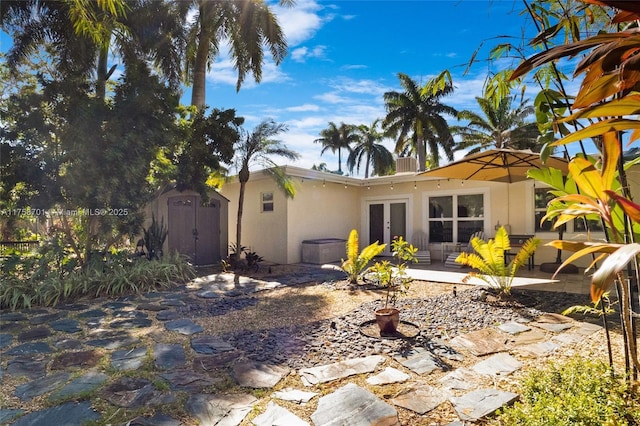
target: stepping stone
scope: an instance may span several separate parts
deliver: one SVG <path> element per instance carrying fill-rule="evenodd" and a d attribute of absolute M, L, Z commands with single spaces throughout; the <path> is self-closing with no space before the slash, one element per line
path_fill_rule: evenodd
<path fill-rule="evenodd" d="M 20 415 L 25 412 L 24 411 L 20 409 L 0 409 L 0 424 L 7 424 L 12 420 Z"/>
<path fill-rule="evenodd" d="M 574 330 L 571 331 L 584 336 L 589 336 L 601 330 L 603 330 L 603 326 L 596 324 L 589 323 L 585 322 L 577 322 L 574 326 Z"/>
<path fill-rule="evenodd" d="M 437 356 L 451 360 L 456 361 L 464 361 L 464 356 L 446 344 L 442 340 L 438 339 L 433 339 L 428 342 L 427 347 L 430 352 Z"/>
<path fill-rule="evenodd" d="M 71 373 L 61 372 L 31 381 L 21 385 L 18 385 L 14 393 L 21 401 L 29 401 L 35 397 L 49 392 L 59 387 L 69 379 Z"/>
<path fill-rule="evenodd" d="M 171 311 L 161 311 L 156 315 L 156 319 L 160 321 L 166 321 L 178 319 L 180 316 L 177 312 Z"/>
<path fill-rule="evenodd" d="M 507 349 L 505 342 L 505 338 L 499 334 L 496 330 L 488 328 L 457 336 L 451 340 L 451 344 L 458 347 L 465 348 L 471 352 L 474 356 L 481 356 L 498 352 L 506 351 Z"/>
<path fill-rule="evenodd" d="M 31 342 L 19 345 L 6 352 L 5 351 L 5 355 L 12 355 L 10 356 L 18 355 L 41 354 L 48 353 L 52 353 L 53 351 L 51 347 L 47 343 L 43 342 Z"/>
<path fill-rule="evenodd" d="M 169 308 L 166 306 L 164 306 L 153 303 L 141 303 L 135 308 L 138 310 L 144 310 L 156 312 L 161 311 L 167 310 Z"/>
<path fill-rule="evenodd" d="M 15 312 L 11 312 L 13 313 L 4 313 L 0 314 L 0 320 L 9 322 L 24 321 L 28 319 L 24 314 Z"/>
<path fill-rule="evenodd" d="M 46 375 L 46 366 L 49 360 L 49 358 L 42 356 L 37 357 L 25 356 L 18 356 L 8 361 L 6 372 L 13 376 L 25 376 L 31 379 L 37 379 Z"/>
<path fill-rule="evenodd" d="M 37 327 L 39 328 L 34 328 L 23 332 L 18 335 L 18 340 L 21 342 L 44 339 L 48 337 L 52 334 L 50 329 L 46 327 Z"/>
<path fill-rule="evenodd" d="M 120 348 L 124 346 L 130 346 L 139 342 L 139 339 L 132 336 L 127 333 L 115 332 L 101 332 L 97 333 L 100 337 L 96 339 L 90 340 L 85 343 L 88 345 L 98 347 L 106 349 L 112 350 Z"/>
<path fill-rule="evenodd" d="M 383 425 L 388 426 L 399 426 L 398 413 L 392 406 L 384 402 L 368 391 L 350 382 L 334 392 L 319 399 L 317 409 L 311 416 L 314 426 L 332 426 L 336 425 L 365 426 Z"/>
<path fill-rule="evenodd" d="M 297 403 L 300 404 L 305 404 L 309 402 L 312 398 L 318 395 L 318 393 L 299 390 L 289 388 L 281 391 L 274 392 L 271 396 L 274 398 Z"/>
<path fill-rule="evenodd" d="M 236 364 L 233 367 L 233 376 L 240 386 L 254 388 L 273 388 L 283 377 L 289 373 L 289 369 L 280 366 L 258 363 L 249 361 Z"/>
<path fill-rule="evenodd" d="M 190 335 L 201 332 L 205 329 L 196 323 L 189 319 L 178 319 L 171 321 L 165 323 L 165 328 L 170 331 L 175 331 L 181 334 Z"/>
<path fill-rule="evenodd" d="M 536 318 L 535 322 L 542 323 L 558 324 L 565 323 L 574 323 L 575 321 L 570 317 L 564 315 L 553 313 L 545 313 Z"/>
<path fill-rule="evenodd" d="M 545 330 L 556 333 L 560 333 L 573 327 L 573 323 L 551 323 L 533 322 L 532 325 Z"/>
<path fill-rule="evenodd" d="M 62 318 L 66 316 L 67 314 L 63 312 L 58 312 L 56 313 L 46 314 L 32 317 L 28 322 L 32 325 L 39 325 L 53 322 Z"/>
<path fill-rule="evenodd" d="M 69 352 L 61 353 L 52 363 L 50 369 L 62 369 L 70 367 L 93 367 L 97 365 L 101 358 L 101 356 L 96 350 L 85 350 L 87 351 Z"/>
<path fill-rule="evenodd" d="M 502 331 L 513 335 L 518 334 L 527 331 L 531 330 L 531 328 L 520 323 L 513 321 L 512 322 L 504 323 L 497 327 Z"/>
<path fill-rule="evenodd" d="M 4 333 L 0 333 L 0 349 L 10 345 L 13 341 L 13 336 L 12 334 Z"/>
<path fill-rule="evenodd" d="M 231 352 L 225 352 L 220 354 L 214 355 L 203 355 L 195 357 L 192 364 L 194 369 L 199 369 L 205 372 L 209 372 L 218 369 L 225 368 L 231 363 L 235 361 L 242 356 L 242 352 L 236 351 Z"/>
<path fill-rule="evenodd" d="M 503 406 L 511 403 L 518 398 L 518 394 L 494 389 L 480 389 L 469 393 L 460 397 L 451 397 L 449 399 L 459 417 L 464 421 L 471 421 L 473 422 L 493 413 Z"/>
<path fill-rule="evenodd" d="M 393 355 L 394 359 L 404 366 L 417 374 L 423 375 L 424 374 L 428 374 L 438 369 L 442 369 L 439 359 L 430 352 L 423 348 L 417 347 L 401 353 L 397 353 Z"/>
<path fill-rule="evenodd" d="M 523 367 L 522 363 L 512 356 L 506 353 L 498 353 L 476 364 L 472 368 L 472 370 L 477 373 L 483 375 L 495 377 L 508 375 L 518 370 Z"/>
<path fill-rule="evenodd" d="M 481 378 L 478 374 L 471 370 L 463 367 L 461 367 L 452 371 L 439 379 L 439 383 L 446 389 L 457 390 L 471 390 L 476 388 L 481 380 Z"/>
<path fill-rule="evenodd" d="M 426 385 L 415 388 L 390 400 L 393 404 L 415 412 L 422 415 L 436 408 L 450 397 L 449 393 L 440 389 Z"/>
<path fill-rule="evenodd" d="M 127 408 L 134 408 L 143 406 L 149 402 L 156 394 L 156 390 L 152 383 L 147 379 L 139 378 L 124 377 L 106 388 L 104 391 L 105 398 L 111 403 L 117 406 Z"/>
<path fill-rule="evenodd" d="M 309 368 L 299 369 L 299 374 L 304 385 L 310 386 L 335 380 L 359 374 L 370 373 L 374 371 L 379 363 L 384 362 L 385 358 L 379 355 L 374 355 L 366 357 L 347 360 L 331 364 Z"/>
<path fill-rule="evenodd" d="M 83 330 L 79 327 L 79 323 L 77 320 L 69 319 L 61 319 L 50 324 L 51 328 L 57 331 L 66 333 L 70 334 L 77 333 Z"/>
<path fill-rule="evenodd" d="M 133 306 L 129 303 L 123 302 L 107 302 L 102 305 L 102 307 L 109 309 L 116 310 L 120 310 L 126 307 L 131 307 Z"/>
<path fill-rule="evenodd" d="M 366 382 L 371 385 L 382 385 L 394 383 L 400 383 L 409 380 L 411 376 L 397 369 L 391 367 L 387 367 L 387 368 L 377 375 L 366 379 Z"/>
<path fill-rule="evenodd" d="M 144 328 L 152 326 L 152 321 L 147 318 L 132 318 L 130 319 L 125 319 L 112 322 L 110 325 L 111 328 L 122 328 L 126 329 L 139 328 Z"/>
<path fill-rule="evenodd" d="M 161 304 L 167 307 L 177 307 L 186 306 L 186 304 L 184 301 L 180 300 L 164 300 L 160 302 Z"/>
<path fill-rule="evenodd" d="M 562 333 L 552 337 L 551 340 L 554 343 L 560 346 L 565 346 L 581 342 L 584 340 L 585 336 L 579 333 L 576 333 L 574 329 L 574 332 L 568 332 Z"/>
<path fill-rule="evenodd" d="M 121 319 L 146 319 L 149 317 L 146 313 L 134 310 L 115 310 L 112 315 L 114 318 Z"/>
<path fill-rule="evenodd" d="M 71 381 L 61 389 L 50 396 L 49 399 L 53 401 L 62 399 L 66 399 L 81 394 L 86 394 L 95 390 L 107 380 L 108 376 L 102 372 L 92 371 Z"/>
<path fill-rule="evenodd" d="M 212 336 L 204 336 L 200 337 L 191 339 L 191 346 L 194 351 L 200 354 L 217 354 L 225 352 L 235 351 L 235 347 L 228 343 L 228 342 L 216 337 Z"/>
<path fill-rule="evenodd" d="M 76 339 L 62 337 L 62 338 L 56 340 L 52 343 L 55 348 L 59 350 L 67 350 L 72 349 L 70 350 L 76 349 L 82 346 L 84 343 Z"/>
<path fill-rule="evenodd" d="M 123 371 L 136 370 L 143 366 L 147 356 L 147 348 L 145 347 L 128 350 L 120 350 L 112 352 L 111 361 L 111 365 L 115 370 Z"/>
<path fill-rule="evenodd" d="M 77 318 L 86 319 L 93 318 L 91 319 L 99 318 L 103 318 L 107 316 L 106 312 L 100 309 L 96 309 L 84 312 L 77 315 Z"/>
<path fill-rule="evenodd" d="M 546 336 L 545 333 L 537 329 L 532 329 L 532 330 L 521 333 L 515 336 L 511 341 L 514 345 L 519 346 L 527 345 L 546 340 Z"/>
<path fill-rule="evenodd" d="M 525 356 L 538 357 L 547 356 L 557 350 L 560 346 L 550 341 L 544 341 L 520 347 L 518 351 L 521 355 Z"/>
<path fill-rule="evenodd" d="M 96 411 L 92 409 L 90 402 L 85 401 L 79 403 L 71 402 L 27 414 L 16 421 L 12 426 L 49 426 L 53 425 L 80 426 L 92 421 L 96 421 L 100 419 L 100 415 Z"/>
<path fill-rule="evenodd" d="M 69 311 L 77 311 L 86 310 L 89 306 L 85 304 L 77 303 L 75 304 L 70 304 L 60 305 L 56 307 L 59 309 Z"/>
<path fill-rule="evenodd" d="M 223 379 L 219 378 L 213 378 L 207 375 L 201 374 L 188 370 L 173 370 L 175 371 L 160 373 L 159 376 L 168 381 L 171 389 L 179 391 L 199 392 L 205 387 L 214 385 Z"/>
<path fill-rule="evenodd" d="M 196 394 L 189 397 L 185 406 L 187 413 L 199 420 L 199 424 L 204 425 L 234 426 L 240 424 L 246 416 L 252 409 L 257 400 L 254 396 L 247 394 L 216 395 L 206 394 Z"/>
<path fill-rule="evenodd" d="M 154 363 L 157 368 L 166 370 L 184 366 L 186 362 L 186 357 L 182 345 L 178 344 L 156 344 L 153 349 L 154 353 Z"/>
<path fill-rule="evenodd" d="M 298 426 L 309 426 L 309 423 L 301 419 L 286 409 L 273 402 L 269 402 L 264 413 L 259 415 L 252 420 L 252 423 L 257 426 L 271 426 L 275 425 Z"/>
<path fill-rule="evenodd" d="M 151 417 L 139 417 L 128 422 L 127 423 L 128 426 L 180 426 L 184 424 L 182 422 L 171 417 L 160 413 L 156 413 Z"/>

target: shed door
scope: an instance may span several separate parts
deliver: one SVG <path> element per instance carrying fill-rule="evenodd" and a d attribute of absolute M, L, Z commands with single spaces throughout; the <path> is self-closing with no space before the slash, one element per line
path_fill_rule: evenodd
<path fill-rule="evenodd" d="M 196 241 L 195 237 L 196 225 L 196 209 L 200 198 L 196 196 L 176 196 L 168 198 L 168 244 L 170 252 L 177 252 L 187 256 L 192 260 L 196 259 Z"/>
<path fill-rule="evenodd" d="M 220 247 L 220 206 L 221 204 L 219 200 L 211 200 L 208 205 L 201 206 L 197 205 L 196 228 L 197 232 L 196 247 L 196 254 L 195 263 L 198 265 L 210 265 L 215 263 L 220 260 L 221 256 Z"/>

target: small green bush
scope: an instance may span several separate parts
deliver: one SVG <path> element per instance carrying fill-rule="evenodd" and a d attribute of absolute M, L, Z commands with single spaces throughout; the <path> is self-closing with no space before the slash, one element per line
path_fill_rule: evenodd
<path fill-rule="evenodd" d="M 512 406 L 501 410 L 494 424 L 500 425 L 553 426 L 570 426 L 635 425 L 640 424 L 640 400 L 620 377 L 614 377 L 608 365 L 602 362 L 576 357 L 563 364 L 551 364 L 547 369 L 532 371 L 522 383 L 521 400 Z"/>
<path fill-rule="evenodd" d="M 43 254 L 41 257 L 9 258 L 0 263 L 0 269 L 4 276 L 0 289 L 0 309 L 8 308 L 13 310 L 35 306 L 54 306 L 60 303 L 66 303 L 86 295 L 94 297 L 103 296 L 119 296 L 156 290 L 187 282 L 195 276 L 195 271 L 186 258 L 177 255 L 166 256 L 161 260 L 148 260 L 144 258 L 132 258 L 124 256 L 114 256 L 107 262 L 99 262 L 89 267 L 66 270 L 63 274 L 60 268 L 66 268 L 63 264 L 50 263 Z"/>

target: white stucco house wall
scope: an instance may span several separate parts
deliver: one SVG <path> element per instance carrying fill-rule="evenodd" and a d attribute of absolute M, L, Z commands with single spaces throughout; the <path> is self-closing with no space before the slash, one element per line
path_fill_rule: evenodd
<path fill-rule="evenodd" d="M 537 219 L 544 215 L 544 209 L 535 203 L 535 192 L 546 193 L 540 184 L 530 180 L 510 184 L 495 182 L 429 178 L 423 177 L 414 172 L 398 173 L 392 176 L 377 177 L 366 179 L 342 176 L 288 165 L 284 167 L 286 174 L 293 178 L 296 189 L 295 199 L 287 199 L 274 182 L 264 171 L 253 171 L 246 188 L 242 226 L 242 245 L 249 247 L 270 262 L 288 264 L 302 262 L 302 241 L 331 238 L 346 239 L 351 229 L 358 229 L 361 247 L 377 240 L 387 243 L 396 235 L 403 235 L 410 242 L 418 230 L 427 233 L 432 260 L 440 260 L 447 242 L 467 243 L 471 233 L 481 229 L 489 237 L 493 236 L 498 225 L 507 225 L 511 235 L 535 235 L 546 242 L 559 238 L 557 232 L 540 229 Z M 240 183 L 233 179 L 219 191 L 229 202 L 229 240 L 234 242 Z M 552 262 L 556 259 L 556 249 L 540 246 L 535 255 L 535 263 Z M 640 168 L 636 167 L 628 173 L 629 185 L 634 188 L 635 200 L 640 199 Z M 563 239 L 586 240 L 586 234 L 570 223 Z M 603 233 L 593 232 L 592 239 L 604 238 Z"/>

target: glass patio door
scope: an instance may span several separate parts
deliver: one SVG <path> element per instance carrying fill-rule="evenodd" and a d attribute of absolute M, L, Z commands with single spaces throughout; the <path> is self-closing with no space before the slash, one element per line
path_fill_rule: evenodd
<path fill-rule="evenodd" d="M 373 202 L 369 203 L 369 232 L 368 245 L 376 241 L 387 244 L 387 247 L 384 254 L 388 255 L 392 254 L 390 244 L 393 238 L 402 236 L 406 241 L 407 213 L 407 201 L 386 201 L 384 202 Z"/>

